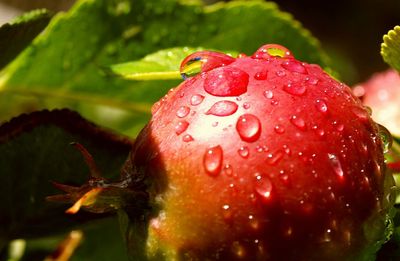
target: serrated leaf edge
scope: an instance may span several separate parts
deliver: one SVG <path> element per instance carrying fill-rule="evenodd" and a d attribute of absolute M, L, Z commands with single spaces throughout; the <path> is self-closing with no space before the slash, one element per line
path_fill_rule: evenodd
<path fill-rule="evenodd" d="M 384 61 L 393 68 L 400 72 L 400 26 L 395 26 L 392 30 L 388 31 L 388 33 L 383 36 L 383 42 L 381 45 L 381 55 Z M 397 42 L 397 47 L 396 45 Z"/>
<path fill-rule="evenodd" d="M 215 4 L 204 7 L 204 12 L 209 13 L 217 11 L 224 8 L 228 8 L 227 9 L 245 5 L 248 7 L 256 6 L 263 9 L 268 10 L 272 10 L 274 14 L 290 24 L 303 36 L 308 39 L 311 45 L 314 45 L 319 52 L 322 62 L 326 65 L 324 69 L 333 71 L 328 65 L 330 64 L 329 58 L 323 50 L 322 50 L 320 41 L 312 35 L 312 33 L 302 25 L 302 23 L 296 19 L 295 19 L 293 15 L 287 12 L 280 10 L 279 5 L 273 2 L 258 1 L 256 0 L 251 2 L 242 0 L 237 0 L 239 1 L 234 1 L 225 3 L 223 2 L 219 2 Z"/>

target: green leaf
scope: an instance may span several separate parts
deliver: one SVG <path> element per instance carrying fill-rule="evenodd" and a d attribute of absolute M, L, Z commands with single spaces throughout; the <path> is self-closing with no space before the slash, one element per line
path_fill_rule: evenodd
<path fill-rule="evenodd" d="M 110 72 L 114 74 L 130 80 L 152 80 L 175 79 L 182 79 L 179 71 L 179 66 L 182 60 L 187 56 L 192 53 L 196 51 L 202 50 L 202 48 L 195 48 L 181 47 L 183 48 L 176 47 L 155 52 L 146 56 L 141 60 L 118 64 L 110 66 Z"/>
<path fill-rule="evenodd" d="M 176 47 L 158 51 L 154 53 L 150 54 L 139 60 L 130 62 L 113 65 L 108 68 L 108 72 L 129 80 L 157 80 L 182 79 L 179 69 L 182 60 L 187 56 L 197 51 L 204 50 L 204 48 L 199 47 L 195 48 L 191 47 Z M 237 55 L 237 52 L 224 52 L 233 56 Z"/>
<path fill-rule="evenodd" d="M 78 248 L 76 252 L 73 256 L 70 261 L 84 261 L 88 260 L 105 261 L 115 260 L 119 261 L 123 261 L 128 260 L 127 253 L 120 230 L 119 223 L 117 218 L 114 218 L 105 222 L 95 222 L 98 224 L 91 224 L 91 226 L 88 226 L 83 230 L 84 234 L 85 240 L 82 245 Z"/>
<path fill-rule="evenodd" d="M 383 42 L 381 45 L 381 54 L 385 62 L 391 66 L 393 68 L 400 72 L 400 26 L 395 26 L 394 29 L 390 30 L 387 34 L 383 36 Z"/>
<path fill-rule="evenodd" d="M 149 118 L 151 105 L 161 97 L 172 87 L 181 82 L 177 80 L 149 81 L 130 81 L 105 75 L 102 68 L 121 63 L 138 60 L 161 49 L 172 48 L 178 46 L 201 46 L 206 49 L 229 50 L 250 54 L 266 43 L 278 43 L 287 46 L 300 59 L 326 67 L 326 58 L 315 38 L 288 14 L 280 11 L 274 3 L 259 1 L 237 1 L 206 6 L 195 4 L 185 4 L 172 0 L 165 1 L 125 0 L 80 0 L 68 13 L 55 16 L 44 33 L 37 37 L 31 46 L 1 73 L 0 82 L 0 120 L 4 120 L 25 108 L 19 105 L 21 97 L 35 97 L 34 108 L 70 107 L 91 120 L 129 135 L 135 135 Z M 119 111 L 114 118 L 99 112 L 98 106 Z"/>
<path fill-rule="evenodd" d="M 44 111 L 18 117 L 0 127 L 0 196 L 1 200 L 0 209 L 0 238 L 13 239 L 18 238 L 35 237 L 52 234 L 63 231 L 83 222 L 107 216 L 108 215 L 96 215 L 81 211 L 74 215 L 64 215 L 65 210 L 71 206 L 45 201 L 47 196 L 61 193 L 52 185 L 51 181 L 72 185 L 80 185 L 86 182 L 89 176 L 89 170 L 82 156 L 74 147 L 69 145 L 72 142 L 78 142 L 82 144 L 90 151 L 104 176 L 113 179 L 118 179 L 119 171 L 131 148 L 131 141 L 125 138 L 98 127 L 80 117 L 77 113 L 66 110 Z"/>
<path fill-rule="evenodd" d="M 10 23 L 5 24 L 0 27 L 0 69 L 2 68 L 15 58 L 22 50 L 28 46 L 31 42 L 47 25 L 51 19 L 51 15 L 48 11 L 44 9 L 30 11 L 20 16 Z"/>

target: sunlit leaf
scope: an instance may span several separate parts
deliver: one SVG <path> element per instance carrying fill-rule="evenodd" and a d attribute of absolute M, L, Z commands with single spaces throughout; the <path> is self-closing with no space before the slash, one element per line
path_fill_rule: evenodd
<path fill-rule="evenodd" d="M 182 79 L 179 70 L 179 66 L 181 62 L 185 57 L 194 52 L 203 49 L 201 48 L 195 48 L 181 47 L 183 48 L 176 47 L 155 52 L 155 53 L 146 56 L 142 59 L 135 61 L 113 65 L 109 67 L 110 72 L 114 74 L 122 77 L 126 79 L 135 80 L 152 80 L 175 79 Z"/>
<path fill-rule="evenodd" d="M 142 81 L 129 81 L 105 74 L 103 68 L 116 64 L 139 60 L 161 49 L 166 49 L 178 46 L 201 46 L 206 49 L 229 50 L 251 54 L 262 45 L 266 43 L 279 43 L 287 46 L 300 59 L 326 67 L 326 59 L 316 39 L 288 14 L 280 11 L 274 3 L 258 1 L 237 1 L 206 6 L 194 3 L 185 3 L 174 1 L 115 0 L 111 1 L 101 0 L 92 1 L 81 0 L 67 13 L 58 15 L 54 17 L 44 33 L 37 37 L 31 46 L 0 74 L 0 120 L 5 120 L 26 108 L 31 109 L 68 107 L 78 111 L 86 117 L 98 123 L 133 136 L 145 123 L 149 118 L 151 105 L 161 97 L 172 87 L 176 86 L 182 80 Z M 117 112 L 112 118 L 100 111 L 105 107 Z M 160 58 L 156 63 L 165 64 Z M 156 64 L 150 63 L 147 68 Z M 20 107 L 22 101 L 25 107 Z"/>
<path fill-rule="evenodd" d="M 383 42 L 381 45 L 381 54 L 385 62 L 387 63 L 393 68 L 400 72 L 400 26 L 396 26 L 386 34 L 383 38 Z"/>

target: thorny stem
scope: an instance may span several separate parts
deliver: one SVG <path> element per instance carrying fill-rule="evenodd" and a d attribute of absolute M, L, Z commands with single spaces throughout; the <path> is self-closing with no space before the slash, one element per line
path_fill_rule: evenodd
<path fill-rule="evenodd" d="M 93 157 L 82 144 L 74 142 L 72 142 L 71 145 L 72 145 L 80 152 L 89 168 L 91 178 L 97 178 L 102 179 L 100 172 L 93 158 Z"/>
<path fill-rule="evenodd" d="M 88 182 L 78 187 L 55 183 L 54 184 L 57 188 L 68 193 L 59 195 L 53 195 L 46 198 L 51 201 L 70 203 L 74 203 L 70 208 L 66 210 L 66 213 L 71 214 L 75 214 L 83 207 L 87 210 L 94 213 L 102 213 L 110 211 L 114 211 L 122 206 L 127 196 L 134 197 L 133 194 L 137 195 L 139 194 L 128 189 L 128 186 L 131 181 L 131 176 L 124 172 L 128 171 L 123 169 L 124 178 L 118 182 L 110 183 L 101 174 L 92 156 L 84 146 L 78 143 L 71 143 L 81 154 L 83 157 L 90 170 L 90 176 Z"/>

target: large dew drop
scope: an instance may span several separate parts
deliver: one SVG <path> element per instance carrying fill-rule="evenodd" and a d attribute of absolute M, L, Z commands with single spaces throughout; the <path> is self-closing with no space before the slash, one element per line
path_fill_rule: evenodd
<path fill-rule="evenodd" d="M 261 124 L 259 118 L 252 114 L 245 114 L 241 116 L 240 116 L 236 124 L 236 129 L 239 135 L 243 141 L 252 142 L 256 141 L 260 137 L 261 131 Z"/>
<path fill-rule="evenodd" d="M 226 67 L 222 67 L 208 72 L 204 81 L 204 88 L 206 92 L 212 95 L 217 96 L 223 97 L 238 96 L 246 93 L 249 81 L 249 75 L 245 72 L 239 69 L 235 68 Z"/>
<path fill-rule="evenodd" d="M 228 116 L 234 114 L 237 110 L 238 109 L 238 105 L 234 102 L 226 100 L 222 100 L 215 103 L 215 104 L 205 113 L 209 115 L 209 114 L 217 116 Z"/>
<path fill-rule="evenodd" d="M 383 145 L 383 149 L 384 153 L 386 153 L 390 150 L 391 146 L 392 148 L 393 138 L 391 134 L 387 128 L 382 125 L 378 124 L 379 134 L 380 137 L 382 141 Z"/>
<path fill-rule="evenodd" d="M 223 151 L 220 145 L 213 147 L 207 149 L 204 155 L 203 162 L 204 167 L 206 172 L 210 175 L 215 176 L 219 174 L 221 170 L 223 158 Z"/>
<path fill-rule="evenodd" d="M 298 73 L 305 74 L 307 73 L 306 69 L 301 62 L 294 60 L 288 60 L 284 62 L 281 66 L 289 71 Z"/>
<path fill-rule="evenodd" d="M 229 64 L 235 61 L 235 58 L 222 53 L 207 51 L 200 51 L 192 54 L 186 57 L 182 62 L 180 68 L 180 72 L 183 79 L 187 79 L 189 77 L 193 77 L 201 72 L 205 72 L 211 70 L 215 68 L 224 66 Z"/>
<path fill-rule="evenodd" d="M 276 44 L 268 44 L 261 47 L 254 53 L 252 57 L 256 59 L 268 59 L 273 57 L 286 58 L 293 58 L 293 56 L 291 52 L 286 48 L 280 45 Z"/>

